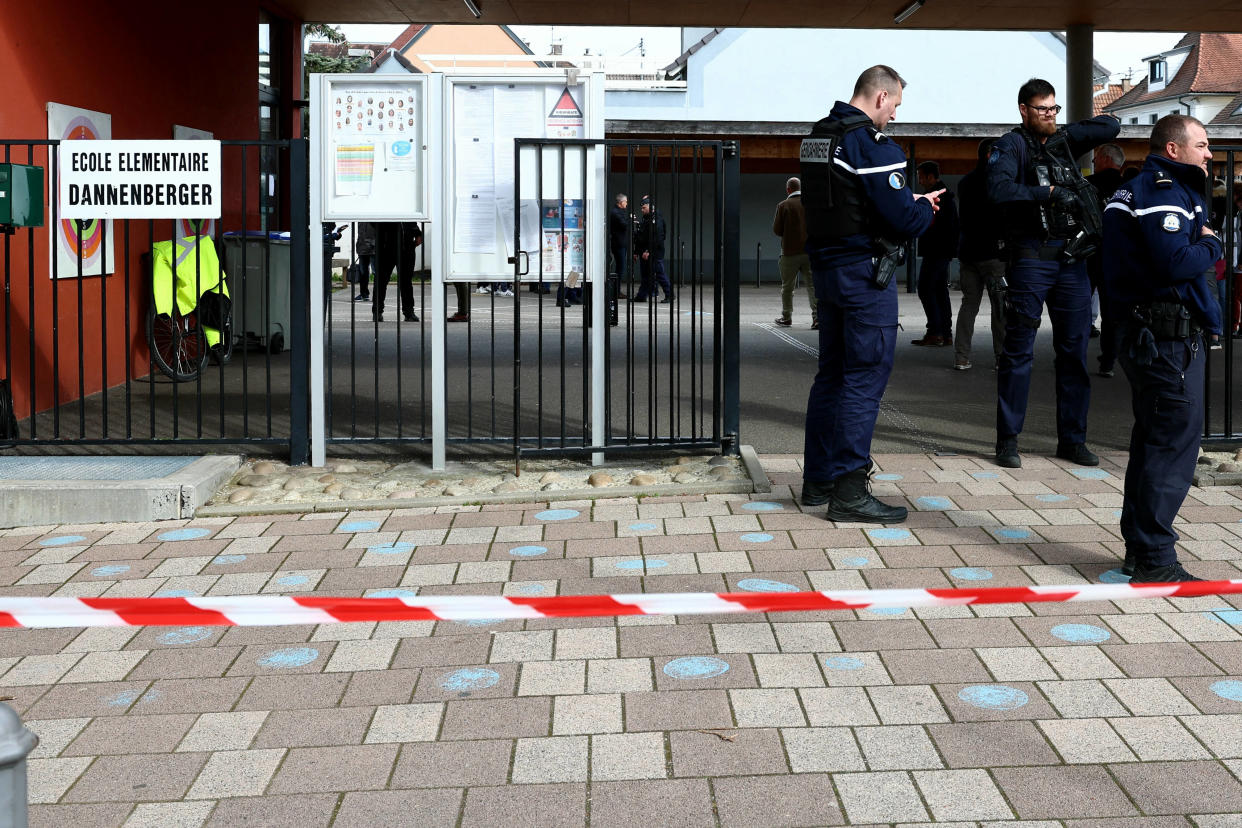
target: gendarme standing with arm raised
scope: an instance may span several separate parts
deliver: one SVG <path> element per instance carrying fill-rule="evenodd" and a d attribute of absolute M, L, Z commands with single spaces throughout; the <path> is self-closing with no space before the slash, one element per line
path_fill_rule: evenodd
<path fill-rule="evenodd" d="M 1058 128 L 1055 121 L 1061 108 L 1055 101 L 1055 90 L 1046 80 L 1032 79 L 1019 89 L 1018 104 L 1023 124 L 995 141 L 988 158 L 988 194 L 1003 216 L 1009 261 L 1005 340 L 998 367 L 996 463 L 1009 469 L 1022 466 L 1017 441 L 1023 427 L 1028 401 L 1035 341 L 1045 302 L 1052 320 L 1056 381 L 1058 456 L 1081 465 L 1097 466 L 1099 460 L 1085 445 L 1090 388 L 1086 359 L 1090 325 L 1090 286 L 1084 261 L 1099 247 L 1100 211 L 1094 192 L 1079 171 L 1076 158 L 1118 135 L 1120 122 L 1111 116 L 1100 116 Z"/>
<path fill-rule="evenodd" d="M 906 185 L 906 156 L 899 146 L 880 131 L 893 120 L 906 82 L 889 66 L 877 65 L 861 73 L 849 103 L 836 102 L 830 115 L 817 123 L 800 148 L 802 199 L 807 225 L 807 249 L 819 310 L 819 364 L 808 401 L 802 503 L 811 506 L 827 503 L 829 520 L 887 523 L 904 521 L 908 510 L 880 502 L 869 493 L 870 446 L 881 399 L 893 365 L 898 315 L 897 287 L 892 277 L 901 252 L 901 243 L 922 234 L 932 222 L 941 191 L 914 195 Z"/>
<path fill-rule="evenodd" d="M 1222 241 L 1212 232 L 1204 196 L 1211 153 L 1203 123 L 1186 115 L 1168 115 L 1155 124 L 1150 141 L 1150 150 L 1141 173 L 1115 191 L 1104 210 L 1103 300 L 1111 302 L 1113 316 L 1122 330 L 1119 359 L 1131 386 L 1134 417 L 1120 526 L 1127 550 L 1123 570 L 1135 583 L 1197 580 L 1177 560 L 1173 522 L 1191 485 L 1204 421 L 1205 333 L 1220 335 L 1223 325 L 1216 293 L 1214 263 L 1223 256 Z"/>

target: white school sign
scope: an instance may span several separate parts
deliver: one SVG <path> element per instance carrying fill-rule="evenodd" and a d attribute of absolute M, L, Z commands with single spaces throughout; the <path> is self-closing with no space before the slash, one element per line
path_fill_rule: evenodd
<path fill-rule="evenodd" d="M 221 217 L 220 141 L 120 140 L 67 140 L 60 144 L 58 172 L 59 217 L 67 219 L 206 219 Z"/>

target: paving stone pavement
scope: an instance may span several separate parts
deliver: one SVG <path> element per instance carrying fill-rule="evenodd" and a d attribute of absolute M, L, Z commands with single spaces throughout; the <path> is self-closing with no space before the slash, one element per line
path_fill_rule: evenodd
<path fill-rule="evenodd" d="M 1224 598 L 937 608 L 926 610 L 257 627 L 104 628 L 0 631 L 0 690 L 42 740 L 28 763 L 32 826 L 787 826 L 910 824 L 1237 828 L 1242 819 L 1242 599 Z M 1114 577 L 1124 551 L 1117 526 L 1124 455 L 1107 455 L 1097 470 L 1027 454 L 1021 470 L 1000 470 L 983 457 L 878 456 L 877 494 L 909 504 L 911 518 L 900 527 L 837 526 L 798 506 L 799 458 L 763 457 L 774 491 L 764 495 L 714 495 L 202 519 L 164 523 L 31 527 L 0 532 L 0 594 L 86 596 L 282 594 L 552 594 L 1076 583 Z M 1242 577 L 1242 497 L 1235 488 L 1193 489 L 1180 516 L 1181 554 L 1194 573 L 1210 578 Z"/>

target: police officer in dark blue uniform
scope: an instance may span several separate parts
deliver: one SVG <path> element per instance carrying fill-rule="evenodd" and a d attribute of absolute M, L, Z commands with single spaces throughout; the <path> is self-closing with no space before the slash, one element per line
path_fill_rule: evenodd
<path fill-rule="evenodd" d="M 1160 119 L 1152 130 L 1150 150 L 1141 173 L 1115 192 L 1104 210 L 1104 297 L 1112 302 L 1113 316 L 1123 328 L 1119 358 L 1131 387 L 1134 418 L 1120 524 L 1126 547 L 1125 572 L 1137 583 L 1199 580 L 1184 570 L 1176 558 L 1174 520 L 1191 484 L 1204 416 L 1205 333 L 1220 334 L 1223 330 L 1212 265 L 1223 256 L 1223 245 L 1211 228 L 1204 196 L 1211 153 L 1203 124 L 1190 116 L 1173 114 Z"/>
<path fill-rule="evenodd" d="M 1022 431 L 1028 399 L 1035 340 L 1045 302 L 1052 318 L 1055 359 L 1058 445 L 1057 456 L 1081 465 L 1097 466 L 1098 458 L 1084 445 L 1090 390 L 1086 359 L 1089 338 L 1091 289 L 1084 262 L 1098 247 L 1101 220 L 1098 202 L 1078 168 L 1076 158 L 1118 135 L 1120 122 L 1107 114 L 1057 129 L 1055 90 L 1047 81 L 1033 78 L 1020 88 L 1018 100 L 1023 125 L 996 140 L 988 159 L 988 195 L 1001 211 L 1007 232 L 1006 249 L 1010 257 L 1006 303 L 1006 334 L 998 368 L 997 436 L 996 463 L 1007 468 L 1021 467 L 1016 438 Z"/>
<path fill-rule="evenodd" d="M 869 484 L 871 442 L 880 402 L 892 368 L 897 324 L 897 285 L 891 280 L 902 250 L 900 243 L 923 234 L 932 222 L 942 190 L 916 195 L 906 186 L 906 157 L 900 147 L 880 131 L 894 118 L 906 82 L 891 68 L 880 64 L 861 73 L 849 104 L 837 101 L 830 115 L 817 123 L 800 147 L 802 198 L 807 224 L 807 243 L 820 321 L 818 371 L 808 399 L 802 504 L 812 506 L 828 503 L 827 519 L 838 521 L 889 523 L 905 520 L 907 508 L 890 506 L 870 495 Z"/>

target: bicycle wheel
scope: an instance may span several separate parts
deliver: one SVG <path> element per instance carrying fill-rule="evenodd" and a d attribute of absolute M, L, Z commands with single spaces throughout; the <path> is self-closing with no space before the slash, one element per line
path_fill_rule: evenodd
<path fill-rule="evenodd" d="M 147 337 L 153 360 L 163 373 L 178 382 L 192 381 L 199 376 L 207 360 L 207 347 L 205 334 L 198 326 L 196 314 L 192 313 L 187 316 L 160 314 L 151 309 L 147 319 Z"/>

